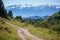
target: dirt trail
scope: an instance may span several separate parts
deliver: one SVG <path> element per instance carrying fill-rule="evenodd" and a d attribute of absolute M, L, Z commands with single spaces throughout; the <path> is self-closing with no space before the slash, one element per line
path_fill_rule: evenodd
<path fill-rule="evenodd" d="M 21 39 L 23 40 L 27 40 L 28 38 L 32 40 L 45 40 L 43 38 L 39 38 L 31 34 L 30 33 L 28 30 L 29 29 L 25 29 L 20 27 L 7 22 L 5 23 L 9 25 L 10 25 L 17 29 L 18 34 Z"/>

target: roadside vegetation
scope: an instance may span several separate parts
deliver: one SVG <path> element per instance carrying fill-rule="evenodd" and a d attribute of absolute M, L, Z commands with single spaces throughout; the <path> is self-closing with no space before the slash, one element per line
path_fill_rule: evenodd
<path fill-rule="evenodd" d="M 0 40 L 20 40 L 20 39 L 17 33 L 17 30 L 11 26 L 6 24 L 4 21 L 4 18 L 0 18 Z"/>
<path fill-rule="evenodd" d="M 57 32 L 47 28 L 37 27 L 33 27 L 35 26 L 25 23 L 20 22 L 22 21 L 18 21 L 13 19 L 13 20 L 10 21 L 12 24 L 22 27 L 29 30 L 29 32 L 38 37 L 43 38 L 49 40 L 60 40 L 60 33 Z"/>

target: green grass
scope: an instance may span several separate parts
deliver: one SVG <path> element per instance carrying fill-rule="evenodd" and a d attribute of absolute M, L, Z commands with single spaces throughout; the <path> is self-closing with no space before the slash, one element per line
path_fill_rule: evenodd
<path fill-rule="evenodd" d="M 23 23 L 17 20 L 13 19 L 9 20 L 11 21 L 7 21 L 15 25 L 25 28 L 29 28 L 34 27 L 32 25 L 25 23 Z"/>
<path fill-rule="evenodd" d="M 0 18 L 0 36 L 0 40 L 21 40 L 18 35 L 17 32 L 17 30 L 11 26 L 6 24 L 7 23 L 3 23 L 3 21 L 1 21 L 2 20 L 5 20 L 2 18 Z"/>
<path fill-rule="evenodd" d="M 31 33 L 36 36 L 44 38 L 48 40 L 50 39 L 51 40 L 60 40 L 60 34 L 58 34 L 54 31 L 48 29 L 42 28 L 33 28 L 29 30 L 30 32 Z M 50 33 L 50 31 L 51 31 L 51 32 Z"/>
<path fill-rule="evenodd" d="M 31 33 L 36 36 L 42 38 L 44 38 L 48 40 L 60 40 L 60 32 L 59 34 L 52 30 L 45 28 L 36 28 L 33 26 L 29 24 L 25 23 L 23 23 L 19 21 L 13 19 L 12 18 L 10 22 L 18 26 L 29 29 L 30 33 Z"/>

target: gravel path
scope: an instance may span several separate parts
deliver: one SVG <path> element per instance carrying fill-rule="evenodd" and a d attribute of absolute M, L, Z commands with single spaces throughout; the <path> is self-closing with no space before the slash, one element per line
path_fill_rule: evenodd
<path fill-rule="evenodd" d="M 29 29 L 25 29 L 18 26 L 12 24 L 8 22 L 5 23 L 17 29 L 18 34 L 21 39 L 24 40 L 30 39 L 31 40 L 45 40 L 42 38 L 40 38 L 33 35 L 27 30 Z"/>

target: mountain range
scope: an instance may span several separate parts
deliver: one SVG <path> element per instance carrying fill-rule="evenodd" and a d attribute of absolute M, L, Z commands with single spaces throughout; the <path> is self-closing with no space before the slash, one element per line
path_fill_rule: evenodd
<path fill-rule="evenodd" d="M 34 19 L 38 20 L 39 19 L 46 19 L 50 17 L 48 16 L 42 16 L 44 17 L 36 16 L 31 16 L 26 18 Z M 25 19 L 24 17 L 23 19 Z"/>
<path fill-rule="evenodd" d="M 48 15 L 49 16 L 56 12 L 60 10 L 60 5 L 50 5 L 46 4 L 48 5 L 43 5 L 35 6 L 31 6 L 25 5 L 27 6 L 23 7 L 20 5 L 13 5 L 9 6 L 5 9 L 9 10 L 7 11 L 12 10 L 14 17 L 18 15 L 20 15 L 25 18 L 27 17 L 34 16 L 42 16 L 40 17 Z"/>

